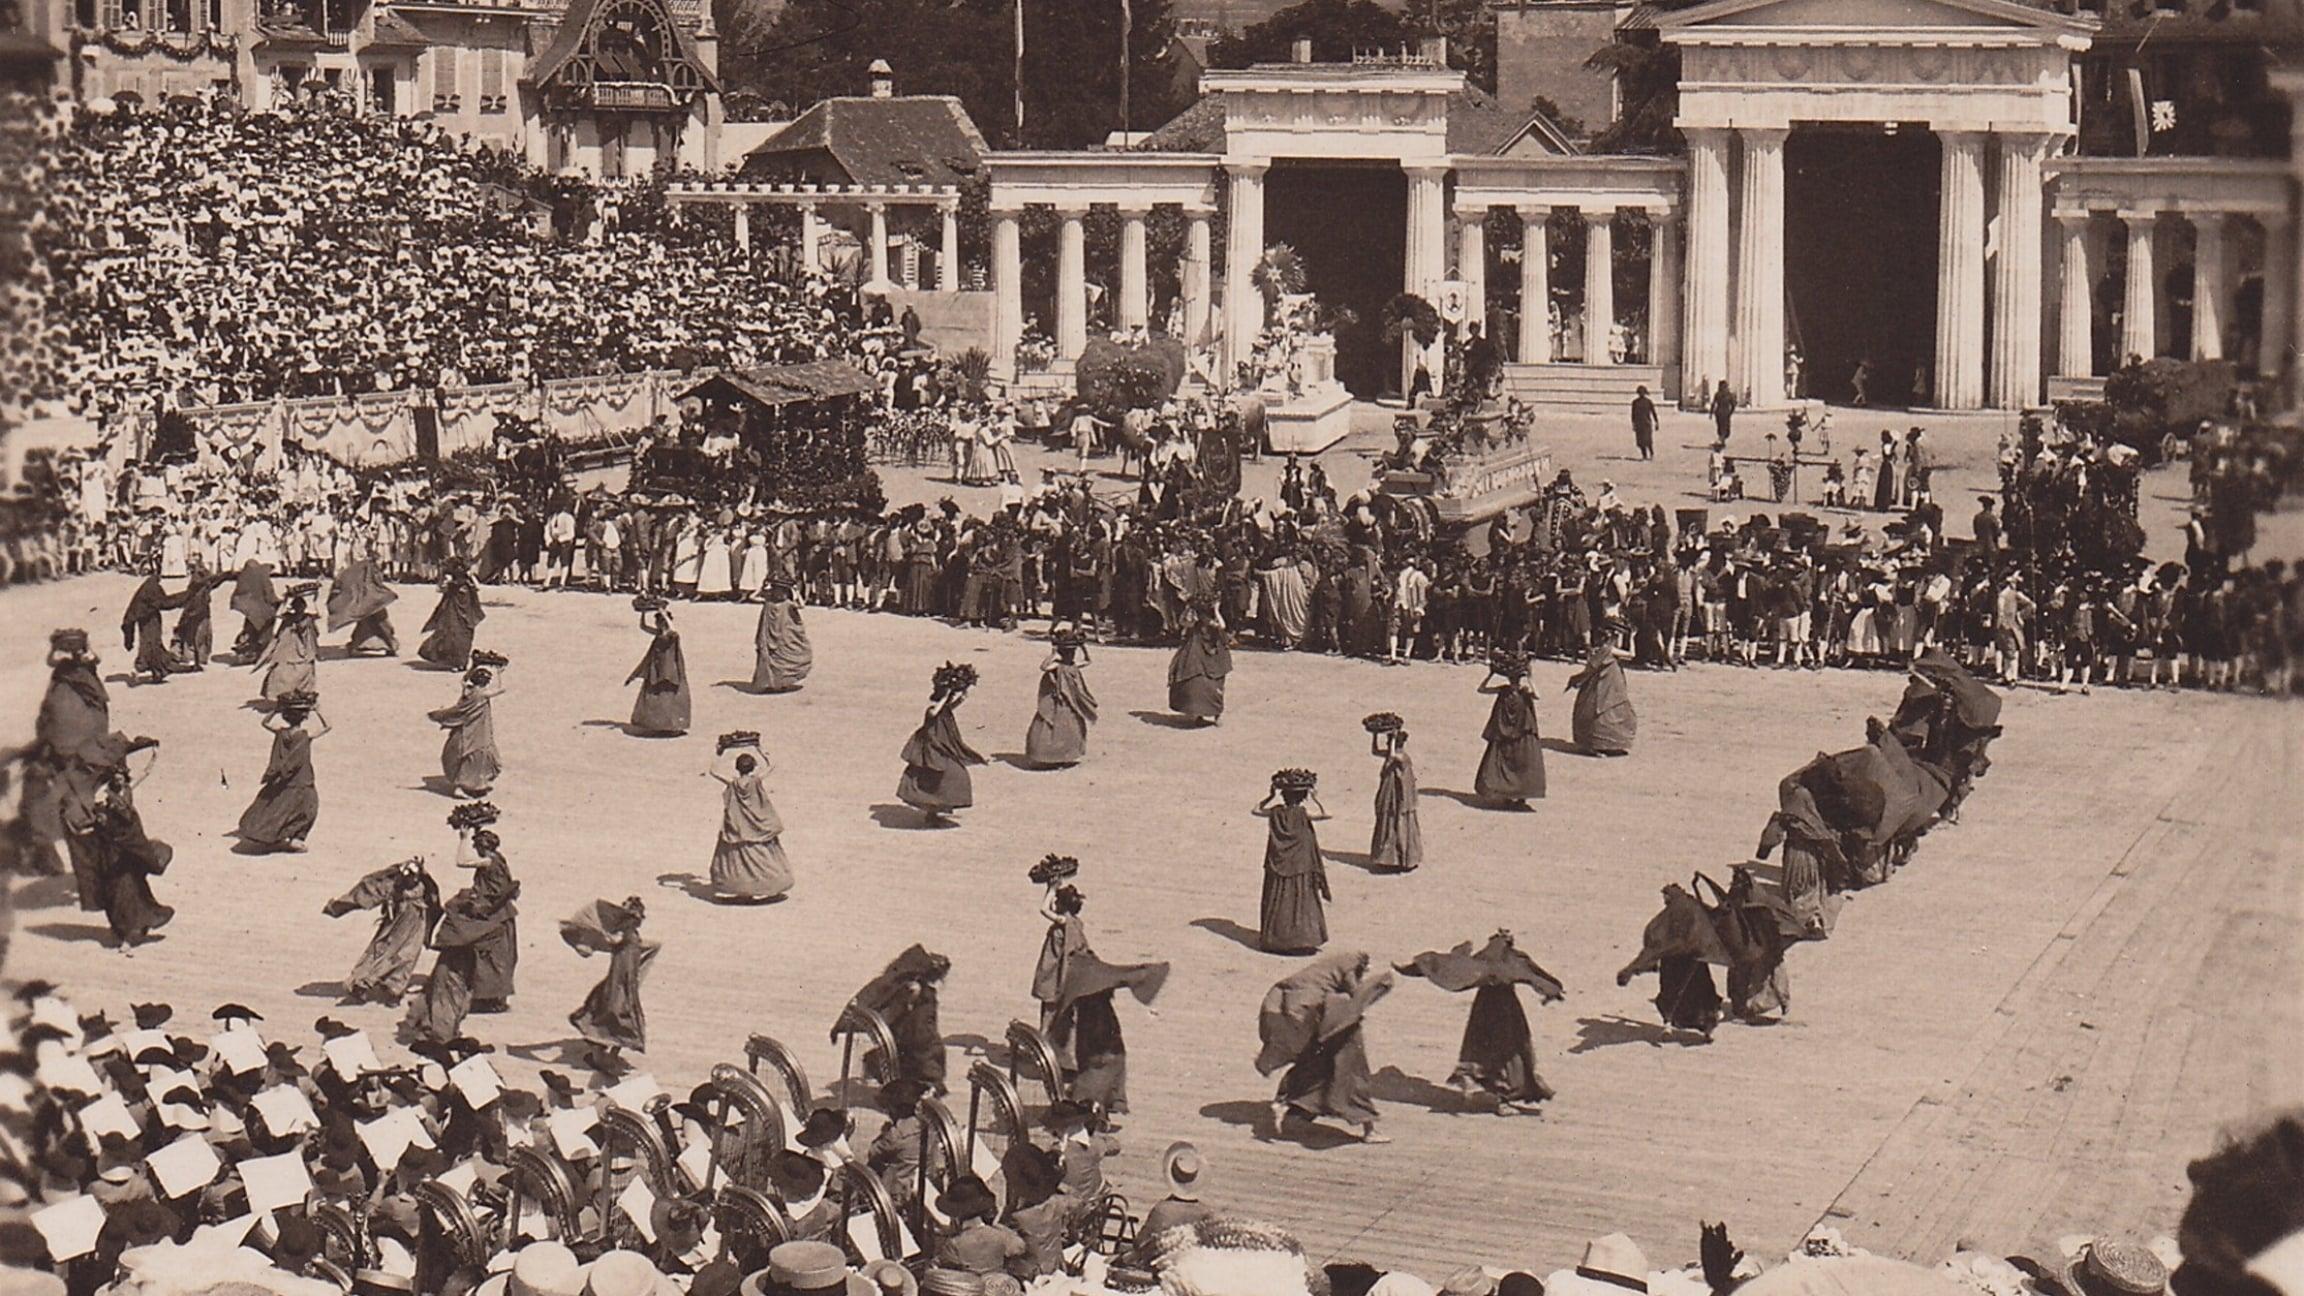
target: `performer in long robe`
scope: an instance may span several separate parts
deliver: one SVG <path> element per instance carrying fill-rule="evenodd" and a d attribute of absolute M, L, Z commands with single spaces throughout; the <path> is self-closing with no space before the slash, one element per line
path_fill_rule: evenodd
<path fill-rule="evenodd" d="M 652 635 L 645 658 L 627 675 L 626 684 L 638 680 L 641 686 L 631 714 L 630 727 L 635 732 L 652 735 L 677 735 L 687 732 L 691 718 L 690 698 L 681 640 L 667 609 L 658 606 L 642 613 L 640 625 Z"/>
<path fill-rule="evenodd" d="M 1771 1014 L 1781 1016 L 1789 1011 L 1789 977 L 1783 961 L 1788 947 L 1805 936 L 1802 920 L 1780 896 L 1759 886 L 1749 869 L 1741 866 L 1733 870 L 1731 884 L 1715 908 L 1715 921 L 1730 959 L 1727 978 L 1728 1009 L 1747 1024 L 1761 1021 Z"/>
<path fill-rule="evenodd" d="M 213 634 L 213 592 L 224 581 L 222 576 L 196 570 L 191 583 L 183 594 L 182 607 L 173 634 L 173 647 L 179 671 L 202 672 L 214 653 Z"/>
<path fill-rule="evenodd" d="M 954 713 L 966 696 L 967 688 L 937 686 L 920 725 L 908 739 L 901 753 L 904 769 L 896 794 L 901 801 L 923 812 L 933 824 L 947 822 L 950 812 L 973 805 L 972 780 L 967 766 L 985 764 L 985 758 L 971 748 L 961 736 Z"/>
<path fill-rule="evenodd" d="M 33 741 L 23 766 L 21 808 L 26 848 L 39 856 L 41 865 L 53 868 L 57 843 L 66 844 L 81 910 L 93 912 L 103 907 L 102 868 L 92 841 L 66 826 L 67 815 L 85 827 L 89 810 L 111 774 L 109 697 L 98 669 L 100 660 L 85 631 L 74 628 L 53 631 L 47 659 L 52 674 L 36 717 Z"/>
<path fill-rule="evenodd" d="M 276 703 L 292 694 L 317 694 L 318 620 L 302 598 L 291 593 L 275 622 L 272 639 L 255 665 L 266 669 L 261 689 L 262 696 Z"/>
<path fill-rule="evenodd" d="M 163 612 L 182 606 L 191 592 L 173 596 L 165 589 L 155 560 L 149 573 L 132 597 L 123 614 L 122 627 L 125 648 L 136 653 L 130 684 L 165 683 L 175 662 L 165 633 Z"/>
<path fill-rule="evenodd" d="M 1170 711 L 1211 724 L 1219 722 L 1223 711 L 1225 681 L 1233 666 L 1225 629 L 1211 600 L 1195 599 L 1183 637 L 1170 662 L 1168 700 Z"/>
<path fill-rule="evenodd" d="M 249 561 L 239 570 L 229 607 L 242 617 L 242 625 L 234 645 L 235 659 L 244 664 L 253 661 L 270 643 L 279 600 L 274 590 L 269 566 L 261 562 Z"/>
<path fill-rule="evenodd" d="M 1474 991 L 1474 998 L 1460 1044 L 1458 1065 L 1449 1082 L 1468 1094 L 1476 1088 L 1496 1096 L 1498 1115 L 1518 1115 L 1555 1095 L 1537 1070 L 1532 1034 L 1514 986 L 1527 985 L 1543 1003 L 1557 1001 L 1565 994 L 1559 981 L 1517 948 L 1511 931 L 1498 930 L 1476 954 L 1468 940 L 1447 953 L 1426 951 L 1397 969 L 1405 974 L 1425 977 L 1447 992 Z"/>
<path fill-rule="evenodd" d="M 1125 987 L 1146 1007 L 1153 1003 L 1168 975 L 1169 965 L 1163 962 L 1128 965 L 1105 964 L 1090 948 L 1077 910 L 1084 900 L 1075 888 L 1063 887 L 1058 890 L 1059 900 L 1069 891 L 1067 922 L 1051 927 L 1050 942 L 1062 942 L 1063 950 L 1043 1004 L 1044 1029 L 1065 1070 L 1069 1097 L 1093 1108 L 1101 1125 L 1109 1128 L 1110 1118 L 1127 1114 L 1127 1049 L 1114 1001 L 1115 992 Z M 1035 996 L 1043 994 L 1042 977 L 1035 973 Z"/>
<path fill-rule="evenodd" d="M 1259 947 L 1270 953 L 1304 953 L 1318 950 L 1328 940 L 1322 901 L 1333 899 L 1315 827 L 1315 816 L 1304 805 L 1309 797 L 1318 806 L 1309 781 L 1289 781 L 1281 772 L 1256 810 L 1267 816 L 1268 832 L 1260 913 Z M 1320 806 L 1319 818 L 1327 817 L 1324 806 Z"/>
<path fill-rule="evenodd" d="M 1577 692 L 1572 711 L 1573 739 L 1578 748 L 1586 753 L 1605 756 L 1627 755 L 1637 733 L 1637 717 L 1628 693 L 1623 667 L 1613 646 L 1603 640 L 1592 647 L 1584 669 L 1568 681 L 1567 687 Z"/>
<path fill-rule="evenodd" d="M 1292 554 L 1259 572 L 1265 632 L 1286 647 L 1294 648 L 1302 644 L 1310 625 L 1311 589 L 1306 576 L 1306 565 Z"/>
<path fill-rule="evenodd" d="M 1525 809 L 1527 799 L 1544 797 L 1546 785 L 1534 690 L 1528 678 L 1526 659 L 1517 653 L 1494 660 L 1478 691 L 1494 695 L 1490 716 L 1482 734 L 1487 745 L 1476 775 L 1474 794 L 1483 802 Z"/>
<path fill-rule="evenodd" d="M 172 846 L 148 837 L 133 798 L 132 782 L 124 763 L 117 768 L 88 810 L 86 830 L 100 864 L 103 889 L 103 909 L 116 944 L 129 949 L 154 939 L 153 933 L 172 919 L 175 910 L 158 902 L 151 889 L 150 878 L 162 874 L 172 860 Z"/>
<path fill-rule="evenodd" d="M 762 692 L 788 692 L 799 688 L 812 669 L 812 649 L 790 581 L 779 576 L 768 583 L 768 592 L 760 610 L 755 633 L 755 666 L 751 687 Z"/>
<path fill-rule="evenodd" d="M 897 1079 L 918 1081 L 939 1094 L 945 1092 L 946 1050 L 939 1025 L 939 990 L 951 967 L 949 959 L 915 944 L 893 959 L 880 975 L 860 989 L 850 1002 L 877 1013 L 888 1025 L 898 1052 L 896 1058 L 882 1062 Z"/>
<path fill-rule="evenodd" d="M 1824 821 L 1812 790 L 1789 777 L 1779 785 L 1780 806 L 1764 828 L 1756 853 L 1764 861 L 1779 844 L 1783 847 L 1781 893 L 1809 939 L 1828 938 L 1842 903 L 1841 892 L 1848 886 L 1848 864 L 1840 848 L 1838 836 Z"/>
<path fill-rule="evenodd" d="M 765 789 L 766 757 L 758 752 L 737 750 L 728 775 L 714 769 L 706 772 L 723 784 L 723 819 L 709 873 L 716 899 L 727 901 L 765 901 L 783 898 L 793 887 L 795 878 L 779 839 L 785 828 Z"/>
<path fill-rule="evenodd" d="M 485 617 L 477 584 L 461 562 L 450 558 L 439 580 L 440 598 L 423 627 L 425 637 L 418 647 L 418 657 L 442 667 L 462 671 L 468 668 L 476 627 Z"/>
<path fill-rule="evenodd" d="M 1423 849 L 1418 811 L 1418 784 L 1415 769 L 1407 749 L 1408 734 L 1404 727 L 1371 734 L 1372 753 L 1382 761 L 1378 787 L 1375 794 L 1370 853 L 1372 868 L 1404 872 L 1416 869 L 1422 863 Z"/>
<path fill-rule="evenodd" d="M 312 741 L 330 732 L 329 722 L 316 710 L 316 699 L 308 694 L 291 694 L 280 699 L 279 709 L 262 721 L 273 737 L 269 758 L 256 796 L 240 818 L 236 834 L 242 846 L 261 851 L 301 852 L 318 816 L 319 802 L 311 751 Z"/>
<path fill-rule="evenodd" d="M 1066 966 L 1071 958 L 1088 950 L 1084 923 L 1080 916 L 1085 897 L 1074 887 L 1065 883 L 1051 883 L 1040 913 L 1047 924 L 1042 947 L 1037 959 L 1031 984 L 1031 994 L 1041 1005 L 1040 1028 L 1045 1035 L 1052 1027 L 1056 1003 L 1060 1000 Z"/>
<path fill-rule="evenodd" d="M 476 869 L 470 885 L 449 900 L 429 942 L 439 952 L 422 996 L 411 1005 L 407 1026 L 416 1037 L 442 1043 L 459 1036 L 468 1011 L 504 1011 L 512 992 L 518 950 L 516 902 L 520 888 L 498 849 L 500 842 L 495 833 L 482 828 L 471 835 L 471 859 L 459 858 L 459 866 Z"/>
<path fill-rule="evenodd" d="M 398 656 L 398 641 L 387 609 L 398 595 L 387 587 L 372 560 L 362 559 L 349 564 L 337 574 L 327 600 L 328 629 L 331 634 L 347 625 L 353 626 L 347 650 L 353 656 L 375 649 L 387 656 Z"/>
<path fill-rule="evenodd" d="M 454 795 L 477 796 L 488 793 L 503 770 L 493 732 L 492 702 L 504 692 L 506 663 L 472 667 L 462 682 L 457 703 L 428 713 L 429 718 L 447 731 L 441 755 L 442 773 Z"/>
<path fill-rule="evenodd" d="M 568 1020 L 592 1047 L 591 1061 L 601 1071 L 618 1070 L 623 1049 L 646 1052 L 646 1017 L 640 997 L 641 984 L 662 946 L 642 939 L 639 932 L 646 912 L 640 897 L 630 897 L 620 904 L 597 900 L 561 924 L 562 939 L 586 958 L 597 951 L 610 955 L 607 971 Z"/>
<path fill-rule="evenodd" d="M 1087 685 L 1083 668 L 1088 662 L 1084 641 L 1075 631 L 1063 631 L 1054 636 L 1054 649 L 1042 664 L 1034 717 L 1026 731 L 1025 754 L 1028 762 L 1044 769 L 1078 764 L 1086 754 L 1088 732 L 1097 719 L 1097 701 Z"/>
<path fill-rule="evenodd" d="M 1721 1001 L 1709 965 L 1726 966 L 1732 961 L 1707 907 L 1686 889 L 1675 882 L 1662 889 L 1663 909 L 1645 926 L 1641 953 L 1616 974 L 1617 985 L 1628 985 L 1633 977 L 1652 971 L 1659 975 L 1658 991 L 1654 1001 L 1664 1022 L 1678 1029 L 1699 1032 L 1708 1042 L 1721 1017 Z"/>
<path fill-rule="evenodd" d="M 1363 1028 L 1365 1012 L 1393 986 L 1390 973 L 1369 976 L 1370 957 L 1361 951 L 1342 951 L 1319 958 L 1273 986 L 1261 1002 L 1258 1025 L 1261 1049 L 1254 1065 L 1265 1077 L 1286 1069 L 1272 1103 L 1274 1124 L 1279 1129 L 1292 1117 L 1328 1117 L 1357 1125 L 1362 1142 L 1382 1143 L 1390 1140 L 1377 1131 L 1371 1074 Z"/>
<path fill-rule="evenodd" d="M 370 1002 L 398 1006 L 443 910 L 438 886 L 425 870 L 421 856 L 371 872 L 345 894 L 324 905 L 323 913 L 332 918 L 367 909 L 377 910 L 376 928 L 363 953 L 343 981 L 344 1003 Z"/>

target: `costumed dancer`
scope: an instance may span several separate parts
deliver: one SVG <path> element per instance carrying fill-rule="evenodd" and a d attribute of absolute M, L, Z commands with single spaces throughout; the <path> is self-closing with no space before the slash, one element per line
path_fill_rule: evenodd
<path fill-rule="evenodd" d="M 770 768 L 757 733 L 741 732 L 721 735 L 715 767 L 705 773 L 723 784 L 723 819 L 709 871 L 715 899 L 728 902 L 770 901 L 782 898 L 793 888 L 795 877 L 779 839 L 785 828 L 765 789 L 765 774 Z"/>
<path fill-rule="evenodd" d="M 644 594 L 634 599 L 633 607 L 640 613 L 640 626 L 652 635 L 647 653 L 624 682 L 639 681 L 641 686 L 631 714 L 630 727 L 636 733 L 654 735 L 683 735 L 690 726 L 690 700 L 684 658 L 678 634 L 664 600 Z"/>
<path fill-rule="evenodd" d="M 417 648 L 419 657 L 440 667 L 461 671 L 467 668 L 472 651 L 475 629 L 485 616 L 476 582 L 459 558 L 451 557 L 446 560 L 439 582 L 440 598 L 423 627 L 425 637 Z"/>
<path fill-rule="evenodd" d="M 1664 908 L 1644 929 L 1642 953 L 1616 975 L 1619 986 L 1650 970 L 1660 975 L 1656 1005 L 1666 1023 L 1680 1029 L 1700 1031 L 1708 1041 L 1722 1016 L 1722 1000 L 1707 964 L 1715 964 L 1728 969 L 1728 1011 L 1750 1024 L 1789 1008 L 1789 984 L 1783 961 L 1788 946 L 1806 935 L 1800 918 L 1782 898 L 1759 886 L 1748 868 L 1737 866 L 1726 891 L 1700 872 L 1693 880 L 1694 893 L 1675 884 L 1663 888 Z M 1700 897 L 1706 889 L 1715 896 L 1710 902 Z"/>
<path fill-rule="evenodd" d="M 1849 867 L 1835 831 L 1825 823 L 1812 791 L 1795 777 L 1788 777 L 1779 784 L 1780 809 L 1772 814 L 1762 834 L 1755 854 L 1764 861 L 1779 844 L 1784 848 L 1780 891 L 1808 939 L 1824 939 L 1830 934 L 1843 900 L 1841 893 L 1849 883 Z"/>
<path fill-rule="evenodd" d="M 272 639 L 254 665 L 266 668 L 260 695 L 276 703 L 289 694 L 317 694 L 318 616 L 309 607 L 309 599 L 318 592 L 318 584 L 304 584 L 290 588 L 274 625 Z"/>
<path fill-rule="evenodd" d="M 1584 669 L 1568 681 L 1567 688 L 1577 692 L 1572 711 L 1572 731 L 1575 745 L 1586 754 L 1605 756 L 1627 755 L 1637 733 L 1637 717 L 1629 695 L 1622 664 L 1613 645 L 1603 640 L 1592 647 Z"/>
<path fill-rule="evenodd" d="M 778 574 L 769 580 L 755 630 L 755 667 L 751 687 L 759 692 L 786 692 L 798 689 L 812 670 L 812 649 L 790 578 Z"/>
<path fill-rule="evenodd" d="M 1224 707 L 1224 688 L 1232 663 L 1225 628 L 1212 595 L 1202 594 L 1192 601 L 1182 639 L 1170 662 L 1168 701 L 1170 711 L 1211 725 L 1219 723 Z"/>
<path fill-rule="evenodd" d="M 328 629 L 331 634 L 347 625 L 353 626 L 347 649 L 349 655 L 360 655 L 374 648 L 386 656 L 398 656 L 398 641 L 387 610 L 398 595 L 386 586 L 372 560 L 362 559 L 350 564 L 337 574 L 327 600 Z"/>
<path fill-rule="evenodd" d="M 1268 831 L 1260 909 L 1259 948 L 1272 953 L 1306 953 L 1318 950 L 1328 939 L 1322 904 L 1333 898 L 1314 824 L 1328 814 L 1314 794 L 1318 775 L 1308 770 L 1293 767 L 1275 772 L 1266 796 L 1255 809 L 1267 817 Z M 1319 811 L 1317 817 L 1304 806 L 1308 798 Z"/>
<path fill-rule="evenodd" d="M 279 696 L 276 710 L 262 721 L 273 736 L 268 762 L 257 794 L 240 818 L 236 834 L 242 846 L 261 852 L 279 851 L 302 852 L 320 809 L 310 744 L 332 729 L 317 709 L 317 696 L 306 691 Z"/>
<path fill-rule="evenodd" d="M 1732 872 L 1731 883 L 1715 910 L 1724 945 L 1730 956 L 1727 980 L 1729 1010 L 1746 1024 L 1758 1024 L 1774 1013 L 1780 1020 L 1789 1010 L 1789 976 L 1784 961 L 1788 948 L 1807 936 L 1802 918 L 1774 890 L 1761 887 L 1748 867 L 1738 865 Z"/>
<path fill-rule="evenodd" d="M 394 1006 L 399 1005 L 443 910 L 438 886 L 425 869 L 421 855 L 369 873 L 351 889 L 324 906 L 323 913 L 336 919 L 358 910 L 377 910 L 376 928 L 360 958 L 343 981 L 343 1004 L 371 1002 Z"/>
<path fill-rule="evenodd" d="M 591 1046 L 588 1060 L 598 1070 L 610 1074 L 622 1069 L 622 1051 L 646 1052 L 646 1021 L 639 988 L 662 945 L 642 939 L 639 932 L 646 912 L 640 897 L 630 897 L 620 904 L 598 899 L 559 925 L 562 939 L 582 956 L 605 952 L 611 958 L 606 973 L 567 1020 Z"/>
<path fill-rule="evenodd" d="M 197 585 L 197 580 L 184 594 L 169 595 L 162 582 L 159 557 L 155 555 L 147 561 L 147 574 L 124 611 L 122 625 L 124 648 L 136 653 L 130 678 L 131 685 L 168 682 L 168 676 L 175 663 L 164 629 L 162 612 L 183 606 Z"/>
<path fill-rule="evenodd" d="M 428 718 L 448 731 L 441 757 L 443 775 L 453 796 L 479 796 L 488 793 L 503 769 L 494 738 L 492 702 L 505 691 L 508 659 L 487 651 L 471 653 L 472 666 L 462 681 L 458 701 L 450 707 L 429 711 Z"/>
<path fill-rule="evenodd" d="M 138 778 L 129 772 L 128 757 L 137 751 L 158 746 L 155 739 L 127 740 L 112 734 L 104 743 L 108 776 L 84 811 L 85 819 L 67 826 L 87 839 L 102 889 L 102 908 L 117 947 L 132 948 L 158 938 L 152 934 L 171 920 L 175 910 L 157 901 L 149 881 L 164 872 L 173 858 L 172 846 L 148 836 L 134 802 L 133 787 Z"/>
<path fill-rule="evenodd" d="M 182 606 L 173 635 L 173 645 L 179 671 L 202 672 L 213 653 L 213 592 L 223 582 L 224 576 L 196 570 L 182 598 Z"/>
<path fill-rule="evenodd" d="M 889 1027 L 898 1055 L 880 1064 L 900 1080 L 915 1080 L 939 1095 L 945 1092 L 946 1050 L 939 1023 L 939 988 L 952 967 L 949 959 L 915 944 L 893 959 L 879 975 L 857 992 L 850 1003 L 878 1014 Z M 836 1025 L 833 1036 L 837 1040 L 841 1027 Z"/>
<path fill-rule="evenodd" d="M 1496 652 L 1477 691 L 1495 696 L 1483 735 L 1487 745 L 1476 775 L 1475 794 L 1480 801 L 1505 807 L 1527 809 L 1526 800 L 1545 796 L 1545 776 L 1534 689 L 1528 673 L 1529 662 L 1524 652 L 1514 648 Z"/>
<path fill-rule="evenodd" d="M 1707 964 L 1727 965 L 1730 960 L 1709 912 L 1687 889 L 1674 882 L 1662 888 L 1663 909 L 1645 925 L 1641 953 L 1616 974 L 1617 985 L 1626 987 L 1635 976 L 1655 971 L 1660 979 L 1655 1004 L 1664 1023 L 1677 1029 L 1697 1032 L 1709 1043 L 1721 1017 L 1721 999 Z"/>
<path fill-rule="evenodd" d="M 1285 1070 L 1271 1105 L 1275 1132 L 1283 1130 L 1290 1119 L 1327 1117 L 1356 1125 L 1362 1142 L 1383 1143 L 1391 1141 L 1376 1130 L 1377 1113 L 1363 1027 L 1366 1010 L 1391 989 L 1394 980 L 1388 972 L 1369 976 L 1370 956 L 1358 951 L 1341 951 L 1324 956 L 1275 984 L 1261 1002 L 1258 1025 L 1261 1049 L 1254 1065 L 1262 1076 Z"/>
<path fill-rule="evenodd" d="M 1034 993 L 1043 1000 L 1044 1031 L 1060 1057 L 1070 1098 L 1091 1108 L 1094 1126 L 1105 1130 L 1113 1128 L 1112 1118 L 1127 1114 L 1127 1049 L 1114 1004 L 1115 991 L 1126 987 L 1148 1011 L 1168 976 L 1167 962 L 1121 965 L 1106 964 L 1091 950 L 1079 915 L 1086 898 L 1071 885 L 1060 885 L 1051 898 L 1049 944 L 1062 948 L 1053 979 L 1046 985 L 1036 969 Z M 1043 970 L 1048 964 L 1048 948 L 1043 948 Z"/>
<path fill-rule="evenodd" d="M 242 625 L 234 645 L 234 657 L 242 664 L 252 662 L 270 642 L 279 601 L 274 589 L 269 566 L 261 562 L 251 561 L 243 565 L 236 577 L 234 593 L 229 601 L 230 608 L 242 617 Z"/>
<path fill-rule="evenodd" d="M 1418 812 L 1418 784 L 1415 768 L 1407 750 L 1408 734 L 1399 715 L 1387 712 L 1365 716 L 1363 724 L 1371 736 L 1371 752 L 1382 761 L 1375 801 L 1370 853 L 1372 868 L 1401 872 L 1414 870 L 1422 863 L 1423 849 Z"/>
<path fill-rule="evenodd" d="M 415 1038 L 441 1043 L 460 1037 L 467 1012 L 505 1012 L 512 992 L 517 956 L 516 902 L 520 889 L 500 851 L 500 840 L 492 830 L 477 825 L 494 821 L 495 809 L 483 802 L 458 807 L 449 822 L 460 830 L 472 827 L 468 844 L 460 837 L 457 866 L 475 870 L 471 883 L 449 900 L 429 943 L 439 952 L 422 996 L 411 1005 L 407 1026 Z"/>
<path fill-rule="evenodd" d="M 1051 768 L 1075 765 L 1085 758 L 1089 730 L 1097 720 L 1097 702 L 1086 682 L 1083 669 L 1089 662 L 1084 638 L 1076 627 L 1052 633 L 1052 651 L 1042 664 L 1034 717 L 1027 729 L 1025 759 L 1036 767 Z"/>
<path fill-rule="evenodd" d="M 950 812 L 973 805 L 972 780 L 967 766 L 985 764 L 985 758 L 967 745 L 960 733 L 954 713 L 979 678 L 973 665 L 946 663 L 934 671 L 930 703 L 919 726 L 908 739 L 900 755 L 905 766 L 897 791 L 899 800 L 921 811 L 933 825 L 948 825 Z"/>
<path fill-rule="evenodd" d="M 1039 916 L 1048 924 L 1032 978 L 1031 993 L 1041 1004 L 1040 1029 L 1044 1034 L 1050 1030 L 1066 964 L 1072 956 L 1087 949 L 1085 927 L 1079 916 L 1083 897 L 1069 882 L 1079 873 L 1078 859 L 1050 852 L 1027 875 L 1045 890 Z"/>
<path fill-rule="evenodd" d="M 66 843 L 81 910 L 102 909 L 102 873 L 91 843 L 66 825 L 67 817 L 85 826 L 88 810 L 110 776 L 107 741 L 111 736 L 108 693 L 98 670 L 100 659 L 82 628 L 53 630 L 46 659 L 52 674 L 36 717 L 33 741 L 23 760 L 19 835 L 24 849 L 46 868 L 55 867 L 57 843 Z"/>
<path fill-rule="evenodd" d="M 1561 983 L 1517 948 L 1511 931 L 1499 929 L 1476 954 L 1468 940 L 1446 953 L 1428 951 L 1397 967 L 1402 974 L 1424 977 L 1451 993 L 1474 990 L 1474 998 L 1460 1044 L 1458 1064 L 1449 1082 L 1468 1095 L 1476 1089 L 1495 1095 L 1498 1116 L 1520 1115 L 1556 1095 L 1537 1070 L 1531 1029 L 1514 987 L 1526 984 L 1542 1002 L 1555 1002 L 1565 996 Z"/>

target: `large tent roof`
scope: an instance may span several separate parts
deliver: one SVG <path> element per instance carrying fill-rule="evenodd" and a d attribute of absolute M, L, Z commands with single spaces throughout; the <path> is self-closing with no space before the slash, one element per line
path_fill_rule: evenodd
<path fill-rule="evenodd" d="M 693 396 L 740 400 L 770 408 L 824 399 L 868 394 L 877 389 L 872 375 L 841 361 L 815 361 L 725 371 L 700 381 L 680 393 L 682 399 Z"/>

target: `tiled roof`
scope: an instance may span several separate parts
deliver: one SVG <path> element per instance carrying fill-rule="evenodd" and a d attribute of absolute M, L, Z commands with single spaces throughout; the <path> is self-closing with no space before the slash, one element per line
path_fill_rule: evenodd
<path fill-rule="evenodd" d="M 823 100 L 749 153 L 743 169 L 751 173 L 772 169 L 777 158 L 816 152 L 829 153 L 854 184 L 957 185 L 978 173 L 988 146 L 957 97 L 920 95 L 884 98 L 844 97 Z"/>
<path fill-rule="evenodd" d="M 434 43 L 412 24 L 389 9 L 379 9 L 375 16 L 374 33 L 365 48 L 383 48 L 422 49 Z"/>

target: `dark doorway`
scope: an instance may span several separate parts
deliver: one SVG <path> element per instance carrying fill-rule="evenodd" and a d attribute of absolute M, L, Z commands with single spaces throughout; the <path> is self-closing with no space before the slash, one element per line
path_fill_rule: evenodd
<path fill-rule="evenodd" d="M 1790 336 L 1804 354 L 1803 394 L 1838 403 L 1857 398 L 1857 368 L 1864 366 L 1867 404 L 1884 405 L 1926 403 L 1933 370 L 1941 167 L 1940 144 L 1928 129 L 1910 126 L 1892 133 L 1878 127 L 1803 126 L 1792 131 L 1785 146 L 1786 272 Z"/>
<path fill-rule="evenodd" d="M 1265 235 L 1267 244 L 1284 243 L 1295 249 L 1305 266 L 1307 287 L 1326 307 L 1351 314 L 1337 329 L 1337 377 L 1356 397 L 1373 398 L 1398 385 L 1399 351 L 1382 343 L 1382 312 L 1387 302 L 1401 291 L 1405 274 L 1406 173 L 1389 163 L 1307 162 L 1280 160 L 1273 164 L 1265 182 Z"/>

